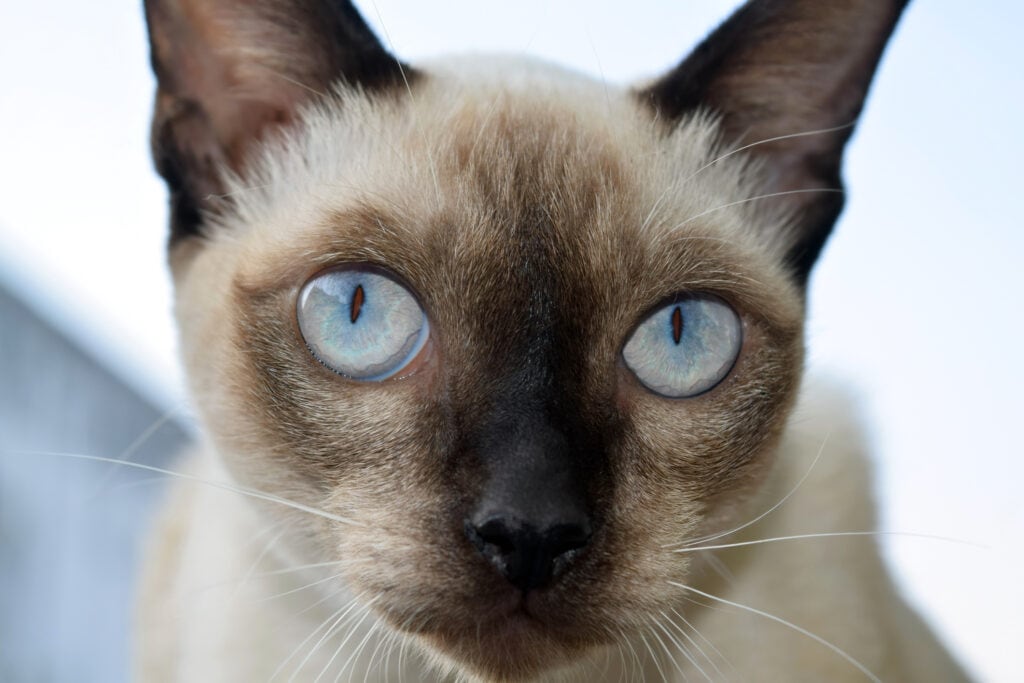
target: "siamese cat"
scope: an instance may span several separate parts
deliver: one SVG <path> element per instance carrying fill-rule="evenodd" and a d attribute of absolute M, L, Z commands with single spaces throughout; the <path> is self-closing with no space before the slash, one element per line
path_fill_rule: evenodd
<path fill-rule="evenodd" d="M 962 681 L 966 676 L 895 590 L 876 548 L 868 466 L 852 407 L 836 392 L 802 386 L 803 331 L 808 276 L 842 208 L 841 159 L 881 55 L 905 3 L 898 0 L 751 0 L 662 77 L 619 90 L 553 66 L 519 58 L 477 57 L 407 65 L 387 52 L 350 3 L 340 0 L 146 0 L 146 12 L 158 85 L 153 125 L 153 155 L 171 193 L 170 258 L 183 357 L 206 443 L 189 457 L 152 539 L 139 607 L 137 676 L 140 681 L 915 681 Z"/>

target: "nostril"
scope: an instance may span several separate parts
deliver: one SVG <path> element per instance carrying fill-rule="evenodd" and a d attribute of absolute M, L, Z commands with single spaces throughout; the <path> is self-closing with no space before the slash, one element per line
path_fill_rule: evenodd
<path fill-rule="evenodd" d="M 579 523 L 561 524 L 551 527 L 544 535 L 552 553 L 556 557 L 584 547 L 588 544 L 591 536 L 591 530 L 588 522 Z"/>
<path fill-rule="evenodd" d="M 494 546 L 503 552 L 513 552 L 515 549 L 514 531 L 506 523 L 503 519 L 493 518 L 485 522 L 474 530 L 482 543 L 489 544 Z"/>
<path fill-rule="evenodd" d="M 588 545 L 591 535 L 590 522 L 554 524 L 543 530 L 510 517 L 497 516 L 489 518 L 478 524 L 467 518 L 464 532 L 476 548 L 510 583 L 524 591 L 543 587 L 567 568 L 575 556 L 575 552 Z"/>

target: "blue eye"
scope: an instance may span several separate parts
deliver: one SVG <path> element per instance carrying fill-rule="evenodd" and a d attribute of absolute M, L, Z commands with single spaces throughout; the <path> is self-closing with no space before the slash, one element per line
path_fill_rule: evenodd
<path fill-rule="evenodd" d="M 742 326 L 739 318 L 730 306 L 718 298 L 706 295 L 685 296 L 654 311 L 635 329 L 622 351 L 624 362 L 646 388 L 663 396 L 675 398 L 692 397 L 713 388 L 729 373 L 739 353 L 742 341 Z"/>
<path fill-rule="evenodd" d="M 347 267 L 326 271 L 316 276 L 304 285 L 298 298 L 297 313 L 300 330 L 313 355 L 322 363 L 336 372 L 353 379 L 365 381 L 380 381 L 398 374 L 417 356 L 429 337 L 429 325 L 426 315 L 410 291 L 390 277 L 378 271 L 363 267 Z"/>

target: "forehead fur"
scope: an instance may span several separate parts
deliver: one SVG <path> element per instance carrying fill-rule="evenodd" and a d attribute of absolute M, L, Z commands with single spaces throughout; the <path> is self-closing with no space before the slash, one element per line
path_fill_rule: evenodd
<path fill-rule="evenodd" d="M 441 215 L 456 215 L 450 239 L 456 242 L 465 236 L 479 246 L 481 224 L 490 222 L 472 213 L 502 211 L 528 204 L 548 208 L 583 203 L 606 218 L 614 210 L 648 246 L 693 235 L 720 241 L 760 262 L 761 269 L 778 270 L 785 245 L 777 237 L 785 218 L 758 210 L 755 167 L 740 155 L 721 157 L 715 120 L 697 115 L 669 129 L 628 92 L 545 64 L 489 58 L 442 62 L 431 65 L 413 88 L 382 99 L 346 89 L 322 104 L 305 112 L 299 127 L 264 145 L 251 173 L 228 182 L 234 208 L 213 222 L 219 237 L 244 237 L 247 251 L 287 253 L 308 239 L 317 239 L 338 214 L 368 205 L 388 213 L 399 230 L 414 232 Z M 587 239 L 601 238 L 600 231 L 620 231 L 625 227 L 608 220 L 591 220 Z"/>

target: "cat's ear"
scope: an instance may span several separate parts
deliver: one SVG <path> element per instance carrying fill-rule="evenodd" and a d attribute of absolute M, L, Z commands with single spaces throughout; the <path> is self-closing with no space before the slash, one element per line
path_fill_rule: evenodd
<path fill-rule="evenodd" d="M 200 232 L 203 212 L 213 209 L 217 195 L 222 193 L 220 169 L 241 170 L 254 143 L 275 127 L 289 123 L 300 105 L 328 92 L 335 82 L 342 81 L 365 90 L 399 87 L 414 74 L 386 51 L 348 0 L 145 0 L 145 8 L 151 46 L 151 60 L 158 84 L 152 131 L 154 162 L 170 188 L 172 239 Z"/>
<path fill-rule="evenodd" d="M 862 108 L 873 75 L 885 45 L 907 0 L 752 0 L 738 10 L 675 69 L 638 93 L 662 118 L 672 121 L 702 109 L 720 116 L 725 144 L 734 149 L 750 144 L 749 153 L 764 160 L 763 184 L 757 194 L 788 193 L 762 201 L 761 207 L 783 210 L 795 218 L 794 234 L 785 236 L 788 262 L 799 282 L 804 283 L 843 206 L 840 170 L 843 149 Z"/>

